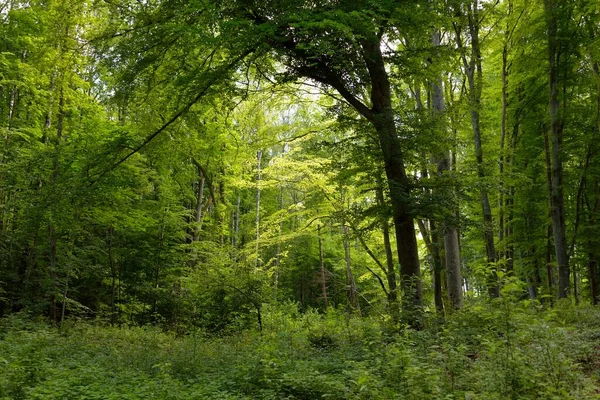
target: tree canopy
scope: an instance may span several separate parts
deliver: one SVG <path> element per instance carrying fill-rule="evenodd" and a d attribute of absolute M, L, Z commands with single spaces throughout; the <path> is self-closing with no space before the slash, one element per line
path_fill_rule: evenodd
<path fill-rule="evenodd" d="M 600 196 L 598 137 L 600 129 L 600 8 L 593 0 L 553 1 L 310 1 L 86 0 L 48 1 L 0 0 L 0 131 L 3 143 L 0 159 L 0 316 L 26 310 L 60 323 L 68 316 L 103 317 L 112 324 L 153 323 L 184 331 L 195 326 L 222 333 L 236 324 L 261 328 L 263 306 L 295 301 L 302 310 L 344 307 L 352 315 L 383 315 L 421 330 L 429 314 L 449 315 L 470 300 L 514 296 L 550 306 L 556 297 L 598 303 L 598 251 Z"/>

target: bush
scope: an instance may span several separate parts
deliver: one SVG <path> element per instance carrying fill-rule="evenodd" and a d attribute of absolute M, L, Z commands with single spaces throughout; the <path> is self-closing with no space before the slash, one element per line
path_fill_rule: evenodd
<path fill-rule="evenodd" d="M 600 313 L 597 309 L 562 305 L 549 311 L 538 305 L 501 299 L 493 303 L 474 302 L 447 318 L 445 322 L 426 321 L 427 328 L 421 331 L 407 330 L 393 336 L 385 333 L 386 321 L 352 316 L 336 309 L 324 314 L 309 310 L 302 314 L 294 304 L 264 307 L 264 332 L 247 330 L 225 337 L 215 337 L 203 331 L 194 331 L 183 338 L 153 327 L 117 328 L 80 322 L 63 325 L 63 332 L 21 314 L 0 320 L 0 399 L 146 399 L 150 398 L 173 399 L 205 398 L 218 399 L 434 399 L 446 398 L 497 399 L 540 399 L 599 398 L 600 336 L 597 332 Z"/>

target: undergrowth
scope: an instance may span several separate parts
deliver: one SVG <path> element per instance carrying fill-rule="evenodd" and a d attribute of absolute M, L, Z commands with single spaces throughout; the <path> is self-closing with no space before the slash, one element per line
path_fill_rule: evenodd
<path fill-rule="evenodd" d="M 179 337 L 155 327 L 113 327 L 82 321 L 70 321 L 60 330 L 25 315 L 14 315 L 0 321 L 0 399 L 390 399 L 600 399 L 600 310 L 566 305 L 544 310 L 540 305 L 499 300 L 492 303 L 474 303 L 441 321 L 431 315 L 421 332 L 397 326 L 387 320 L 349 316 L 340 310 L 332 310 L 325 315 L 312 311 L 300 313 L 293 304 L 265 308 L 263 332 L 243 331 L 231 336 L 217 337 L 198 331 Z"/>

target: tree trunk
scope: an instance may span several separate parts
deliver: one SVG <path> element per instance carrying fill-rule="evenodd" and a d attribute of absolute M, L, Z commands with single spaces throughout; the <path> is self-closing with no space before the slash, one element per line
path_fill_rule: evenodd
<path fill-rule="evenodd" d="M 392 248 L 390 239 L 389 218 L 386 212 L 381 219 L 385 253 L 386 255 L 386 269 L 387 267 L 386 275 L 388 286 L 388 292 L 387 296 L 391 314 L 395 317 L 398 311 L 397 283 Z M 376 199 L 379 206 L 383 209 L 385 209 L 385 201 L 383 189 L 383 183 L 381 177 L 379 177 L 376 189 Z"/>
<path fill-rule="evenodd" d="M 258 268 L 260 264 L 259 248 L 260 230 L 260 211 L 261 189 L 261 168 L 262 154 L 262 150 L 257 150 L 257 183 L 256 206 L 256 217 L 255 221 L 256 227 L 256 237 L 255 250 L 256 256 L 255 267 Z"/>
<path fill-rule="evenodd" d="M 448 295 L 452 308 L 459 309 L 463 307 L 462 282 L 462 277 L 460 261 L 460 254 L 458 230 L 454 221 L 442 221 L 444 252 L 447 279 Z M 432 85 L 432 108 L 434 119 L 437 120 L 442 117 L 445 111 L 445 105 L 442 80 L 438 78 L 438 81 Z M 442 175 L 447 174 L 450 170 L 451 165 L 450 152 L 445 151 L 436 157 L 437 169 L 437 174 Z M 457 213 L 458 207 L 455 203 L 456 194 L 453 189 L 444 189 L 443 196 L 451 200 L 451 206 L 453 214 Z M 433 43 L 436 47 L 440 45 L 440 33 L 436 32 L 433 36 Z M 444 139 L 447 135 L 446 123 L 442 121 L 438 125 L 443 133 Z M 438 279 L 441 281 L 440 275 L 438 272 Z M 441 295 L 441 282 L 439 290 Z M 436 232 L 432 226 L 432 232 Z"/>
<path fill-rule="evenodd" d="M 368 116 L 376 130 L 383 156 L 386 176 L 389 187 L 398 256 L 403 294 L 403 309 L 408 321 L 416 327 L 420 325 L 420 317 L 422 302 L 422 292 L 418 249 L 413 218 L 411 214 L 409 180 L 405 170 L 403 157 L 394 119 L 391 97 L 391 89 L 382 54 L 380 40 L 363 40 L 362 45 L 365 59 L 372 83 L 371 92 L 372 111 Z"/>
<path fill-rule="evenodd" d="M 590 288 L 592 304 L 597 306 L 599 301 L 598 278 L 597 259 L 594 253 L 588 253 L 588 273 L 590 281 Z"/>
<path fill-rule="evenodd" d="M 360 314 L 360 305 L 357 298 L 357 291 L 355 282 L 351 267 L 350 247 L 348 239 L 349 231 L 348 226 L 344 225 L 342 229 L 343 229 L 343 242 L 345 257 L 346 273 L 347 279 L 347 283 L 348 299 L 350 307 L 355 310 Z"/>
<path fill-rule="evenodd" d="M 483 220 L 483 233 L 487 262 L 491 270 L 487 282 L 489 297 L 494 298 L 499 297 L 499 288 L 496 270 L 497 255 L 494 240 L 492 212 L 486 187 L 484 182 L 486 176 L 484 166 L 480 120 L 482 74 L 481 53 L 479 38 L 479 27 L 480 19 L 478 11 L 479 4 L 477 0 L 473 0 L 469 5 L 468 15 L 470 42 L 470 59 L 467 59 L 466 50 L 463 45 L 460 29 L 456 27 L 458 45 L 462 53 L 463 66 L 468 80 L 471 122 L 473 134 L 478 177 L 481 185 L 480 192 Z"/>
<path fill-rule="evenodd" d="M 241 196 L 238 190 L 234 220 L 233 234 L 232 243 L 234 250 L 237 248 L 239 241 L 239 230 L 240 214 Z"/>
<path fill-rule="evenodd" d="M 504 238 L 505 240 L 505 227 L 504 223 L 505 213 L 505 145 L 506 134 L 508 98 L 507 92 L 508 84 L 508 69 L 507 65 L 508 51 L 508 44 L 509 28 L 507 23 L 505 30 L 505 39 L 502 54 L 502 62 L 501 81 L 502 85 L 501 106 L 501 118 L 500 141 L 499 174 L 499 201 L 498 230 L 498 237 L 500 246 L 505 247 Z M 498 255 L 499 260 L 506 258 L 506 252 L 501 250 Z M 509 3 L 509 11 L 511 7 Z"/>
<path fill-rule="evenodd" d="M 193 236 L 192 240 L 195 242 L 199 241 L 201 227 L 200 226 L 202 219 L 202 210 L 204 194 L 205 182 L 205 178 L 204 174 L 200 165 L 196 163 L 198 171 L 198 178 L 199 180 L 198 185 L 198 189 L 196 205 L 195 212 L 195 222 Z"/>
<path fill-rule="evenodd" d="M 558 94 L 559 86 L 559 75 L 563 67 L 561 63 L 562 59 L 561 54 L 564 50 L 560 50 L 558 41 L 557 14 L 558 2 L 554 0 L 544 0 L 544 6 L 547 24 L 550 98 L 549 105 L 551 148 L 551 197 L 550 201 L 551 209 L 551 217 L 556 257 L 558 268 L 558 298 L 565 298 L 569 296 L 570 274 L 567 243 L 565 229 L 565 212 L 563 186 L 562 146 L 564 122 L 564 117 L 561 113 Z"/>
<path fill-rule="evenodd" d="M 280 213 L 278 224 L 278 231 L 276 253 L 275 261 L 274 282 L 275 300 L 277 300 L 277 294 L 279 279 L 279 274 L 281 254 L 281 239 L 283 224 L 283 217 Z M 278 201 L 279 203 L 279 212 L 281 213 L 283 209 L 283 201 L 284 189 L 281 185 L 280 192 Z"/>
<path fill-rule="evenodd" d="M 328 306 L 327 288 L 326 277 L 326 273 L 324 265 L 324 258 L 322 241 L 321 232 L 321 227 L 322 226 L 318 225 L 318 235 L 319 253 L 320 267 L 321 289 L 321 293 L 324 306 L 324 309 L 327 310 Z"/>
<path fill-rule="evenodd" d="M 442 287 L 441 271 L 443 258 L 440 252 L 440 240 L 434 221 L 429 221 L 430 225 L 430 229 L 428 229 L 424 220 L 417 220 L 420 231 L 428 252 L 431 259 L 434 290 L 434 303 L 436 307 L 436 311 L 439 313 L 443 313 L 444 309 Z"/>
<path fill-rule="evenodd" d="M 50 315 L 53 321 L 58 321 L 57 316 L 56 296 L 57 294 L 57 276 L 56 272 L 57 266 L 57 243 L 58 239 L 54 223 L 51 219 L 49 225 L 49 232 L 50 252 L 49 257 L 51 288 L 51 296 Z M 59 97 L 59 106 L 57 118 L 56 140 L 51 179 L 51 185 L 55 186 L 58 176 L 59 160 L 60 152 L 60 148 L 63 138 L 64 112 L 64 92 L 61 85 Z"/>
<path fill-rule="evenodd" d="M 113 238 L 114 228 L 110 227 L 108 230 L 108 251 L 107 253 L 109 265 L 111 273 L 111 285 L 110 308 L 110 320 L 111 326 L 114 326 L 116 313 L 115 314 L 116 306 L 115 300 L 116 296 L 116 285 L 117 275 L 116 266 L 113 255 Z"/>

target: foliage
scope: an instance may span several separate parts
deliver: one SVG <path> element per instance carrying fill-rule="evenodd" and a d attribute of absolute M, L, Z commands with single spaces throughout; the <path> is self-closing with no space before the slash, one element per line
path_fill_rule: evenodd
<path fill-rule="evenodd" d="M 358 399 L 381 398 L 410 399 L 469 398 L 501 399 L 508 398 L 532 399 L 543 398 L 598 398 L 598 337 L 595 328 L 600 318 L 598 311 L 591 308 L 574 308 L 568 305 L 545 311 L 536 303 L 500 301 L 494 306 L 475 301 L 440 325 L 432 318 L 423 332 L 407 330 L 398 335 L 385 328 L 387 322 L 372 318 L 357 318 L 333 309 L 325 315 L 310 311 L 301 314 L 293 303 L 264 310 L 264 328 L 262 333 L 252 330 L 242 331 L 233 336 L 215 337 L 197 330 L 180 338 L 152 327 L 132 327 L 114 328 L 70 319 L 60 332 L 42 322 L 17 313 L 2 321 L 0 398 L 139 398 L 158 397 L 171 399 L 201 397 L 231 399 L 254 398 L 273 399 L 278 398 L 301 399 L 315 398 Z"/>

